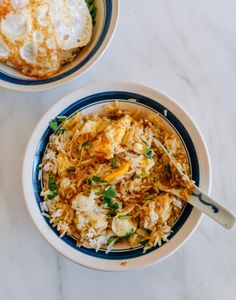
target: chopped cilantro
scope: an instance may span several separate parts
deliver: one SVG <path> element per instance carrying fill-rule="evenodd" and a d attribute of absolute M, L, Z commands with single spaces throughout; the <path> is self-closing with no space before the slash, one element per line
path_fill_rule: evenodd
<path fill-rule="evenodd" d="M 57 121 L 53 120 L 50 120 L 49 125 L 50 129 L 54 132 L 55 132 L 59 129 L 59 125 L 58 125 Z"/>
<path fill-rule="evenodd" d="M 87 5 L 93 21 L 93 24 L 95 24 L 96 20 L 96 9 L 97 11 L 95 4 L 94 5 L 94 0 L 86 0 Z"/>
<path fill-rule="evenodd" d="M 139 174 L 135 174 L 134 178 L 135 176 L 135 178 L 139 178 L 139 179 L 143 177 Z"/>
<path fill-rule="evenodd" d="M 107 241 L 108 246 L 109 244 L 113 243 L 113 244 L 119 240 L 120 238 L 116 236 L 111 236 L 113 237 L 110 237 Z"/>
<path fill-rule="evenodd" d="M 97 176 L 93 176 L 92 179 L 92 181 L 99 183 L 101 183 L 103 181 L 102 178 L 101 178 Z"/>
<path fill-rule="evenodd" d="M 97 183 L 99 183 L 103 182 L 102 178 L 97 176 L 93 176 L 93 177 L 88 179 L 88 185 L 91 186 L 93 181 Z"/>
<path fill-rule="evenodd" d="M 61 123 L 65 121 L 66 121 L 67 117 L 65 116 L 58 116 L 56 119 Z"/>
<path fill-rule="evenodd" d="M 111 209 L 111 210 L 115 210 L 119 208 L 119 207 L 118 203 L 112 203 L 112 199 L 110 198 L 104 198 L 104 199 L 103 203 L 107 205 L 107 207 Z"/>
<path fill-rule="evenodd" d="M 115 210 L 119 208 L 119 207 L 118 203 L 114 203 L 112 202 L 112 198 L 118 197 L 117 196 L 116 191 L 111 187 L 107 190 L 103 191 L 102 195 L 103 195 L 104 198 L 103 203 L 107 205 L 107 207 L 111 209 L 111 210 Z"/>
<path fill-rule="evenodd" d="M 152 151 L 150 146 L 142 139 L 141 139 L 145 145 L 146 146 L 145 153 L 144 153 L 147 158 L 151 159 L 153 155 L 153 151 Z"/>
<path fill-rule="evenodd" d="M 54 191 L 53 192 L 47 195 L 47 199 L 50 200 L 51 200 L 57 196 L 58 196 L 58 192 Z"/>
<path fill-rule="evenodd" d="M 128 237 L 134 234 L 136 230 L 136 228 L 132 228 L 129 232 L 125 234 L 125 237 Z"/>
<path fill-rule="evenodd" d="M 144 246 L 146 246 L 148 242 L 147 240 L 143 240 L 142 242 L 141 240 L 141 244 Z"/>
<path fill-rule="evenodd" d="M 67 131 L 66 130 L 65 128 L 61 128 L 57 131 L 61 134 L 63 134 Z"/>
<path fill-rule="evenodd" d="M 111 187 L 107 190 L 103 191 L 103 197 L 106 198 L 110 198 L 111 199 L 117 197 L 116 191 Z"/>
<path fill-rule="evenodd" d="M 82 146 L 83 147 L 88 147 L 92 146 L 92 142 L 88 141 L 87 141 L 83 143 Z"/>
<path fill-rule="evenodd" d="M 145 155 L 146 155 L 147 158 L 151 159 L 153 155 L 153 153 L 150 147 L 148 146 L 147 146 Z"/>
<path fill-rule="evenodd" d="M 48 182 L 48 186 L 51 191 L 56 191 L 57 190 L 57 186 L 55 182 L 54 181 L 54 176 L 51 174 L 49 177 Z"/>
<path fill-rule="evenodd" d="M 63 134 L 66 130 L 67 129 L 63 128 L 59 129 L 60 125 L 67 119 L 65 116 L 59 116 L 57 117 L 49 122 L 49 126 L 52 131 L 55 132 L 59 130 L 59 133 Z"/>
<path fill-rule="evenodd" d="M 52 194 L 48 194 L 47 197 L 48 200 L 52 200 L 53 199 L 53 195 Z"/>
<path fill-rule="evenodd" d="M 48 200 L 51 200 L 57 196 L 58 196 L 57 188 L 58 188 L 55 182 L 54 181 L 54 176 L 52 174 L 49 176 L 48 183 L 49 190 L 52 192 L 48 194 L 47 197 Z"/>
<path fill-rule="evenodd" d="M 165 170 L 167 174 L 170 174 L 171 173 L 171 169 L 169 164 L 168 164 L 165 166 Z"/>
<path fill-rule="evenodd" d="M 111 167 L 112 165 L 112 169 L 118 168 L 117 167 L 117 165 L 118 157 L 114 157 L 112 160 Z"/>

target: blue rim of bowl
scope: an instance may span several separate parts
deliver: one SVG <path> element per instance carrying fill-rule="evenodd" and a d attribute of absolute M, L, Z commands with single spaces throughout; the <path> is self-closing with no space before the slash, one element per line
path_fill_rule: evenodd
<path fill-rule="evenodd" d="M 70 117 L 77 112 L 95 105 L 117 100 L 133 103 L 135 101 L 127 101 L 134 98 L 136 103 L 147 107 L 158 113 L 167 120 L 181 138 L 188 153 L 192 171 L 192 178 L 198 186 L 200 178 L 198 157 L 192 140 L 186 129 L 180 121 L 175 116 L 175 115 L 161 104 L 154 100 L 142 95 L 134 93 L 122 91 L 113 91 L 111 92 L 105 92 L 94 94 L 78 100 L 62 111 L 59 115 Z M 76 241 L 71 237 L 65 236 L 60 238 L 69 246 L 85 254 L 102 259 L 110 259 L 114 260 L 129 259 L 145 255 L 163 246 L 166 242 L 162 242 L 162 246 L 156 246 L 150 249 L 144 254 L 142 248 L 116 251 L 105 254 L 105 250 L 99 250 L 97 253 L 94 249 L 90 249 L 83 247 L 76 247 Z M 34 159 L 32 173 L 32 181 L 34 193 L 40 212 L 41 212 L 40 203 L 44 199 L 40 196 L 41 188 L 41 181 L 37 178 L 40 170 L 39 166 L 42 160 L 42 158 L 52 132 L 49 128 L 47 128 L 41 138 L 38 144 Z M 192 205 L 187 203 L 184 208 L 179 218 L 172 228 L 172 232 L 168 239 L 171 240 L 182 227 L 189 217 L 193 209 Z M 47 218 L 42 216 L 53 231 L 59 238 L 59 234 L 57 230 L 51 226 Z"/>
<path fill-rule="evenodd" d="M 74 73 L 84 66 L 89 60 L 91 60 L 97 52 L 101 46 L 109 30 L 109 29 L 111 22 L 113 11 L 113 0 L 103 0 L 104 2 L 105 13 L 104 16 L 105 21 L 104 22 L 102 31 L 98 40 L 96 44 L 92 50 L 84 60 L 82 61 L 77 65 L 71 69 L 61 74 L 54 77 L 49 78 L 40 80 L 20 79 L 14 76 L 10 76 L 6 73 L 2 71 L 0 71 L 0 80 L 2 80 L 12 84 L 23 85 L 35 86 L 39 85 L 48 84 L 56 81 L 61 80 Z"/>

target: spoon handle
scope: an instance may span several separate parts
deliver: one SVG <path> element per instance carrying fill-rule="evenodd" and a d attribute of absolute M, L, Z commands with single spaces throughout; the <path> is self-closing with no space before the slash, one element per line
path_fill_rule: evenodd
<path fill-rule="evenodd" d="M 210 217 L 221 225 L 227 229 L 231 229 L 234 225 L 236 220 L 236 217 L 228 210 L 212 199 L 206 194 L 196 186 L 195 186 L 192 194 L 188 200 L 188 202 Z"/>

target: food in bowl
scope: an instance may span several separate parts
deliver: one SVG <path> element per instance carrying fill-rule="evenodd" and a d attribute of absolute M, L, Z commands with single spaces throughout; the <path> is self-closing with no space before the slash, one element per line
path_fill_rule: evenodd
<path fill-rule="evenodd" d="M 128 248 L 143 247 L 144 252 L 149 249 L 166 241 L 171 233 L 171 229 L 180 215 L 184 206 L 184 202 L 192 192 L 192 181 L 186 181 L 176 172 L 176 168 L 172 166 L 165 152 L 161 150 L 156 141 L 161 142 L 168 150 L 187 176 L 191 176 L 188 158 L 179 137 L 166 129 L 157 114 L 151 114 L 147 119 L 140 117 L 139 112 L 131 112 L 119 108 L 119 103 L 105 106 L 101 113 L 84 116 L 80 112 L 67 119 L 62 116 L 50 121 L 51 135 L 41 163 L 42 197 L 41 207 L 43 214 L 58 231 L 61 237 L 67 235 L 76 239 L 77 246 L 83 246 L 96 249 L 106 249 L 107 254 L 114 247 L 120 244 L 126 244 Z M 170 190 L 177 188 L 181 190 L 181 199 L 176 197 Z M 163 184 L 169 188 L 169 193 L 161 190 Z"/>
<path fill-rule="evenodd" d="M 62 66 L 71 61 L 79 54 L 81 48 L 89 44 L 93 31 L 93 23 L 95 22 L 96 10 L 93 0 L 72 0 L 68 1 L 58 0 L 4 0 L 0 2 L 0 60 L 15 68 L 27 76 L 38 78 L 47 78 L 59 72 Z"/>
<path fill-rule="evenodd" d="M 181 201 L 183 207 L 178 218 L 171 228 L 171 233 L 168 237 L 168 242 L 163 242 L 160 248 L 158 244 L 143 253 L 143 245 L 133 248 L 128 247 L 129 240 L 125 237 L 120 240 L 128 243 L 124 245 L 117 241 L 110 252 L 106 254 L 106 247 L 101 246 L 100 251 L 87 247 L 76 247 L 76 239 L 66 233 L 61 239 L 56 225 L 50 222 L 50 215 L 44 202 L 44 197 L 40 196 L 41 190 L 45 191 L 43 172 L 40 167 L 50 142 L 50 137 L 61 132 L 52 133 L 47 123 L 52 118 L 57 124 L 50 122 L 55 131 L 60 122 L 55 119 L 56 116 L 65 116 L 68 120 L 79 111 L 83 114 L 84 118 L 88 115 L 105 114 L 104 105 L 114 105 L 115 100 L 119 101 L 119 109 L 138 118 L 147 119 L 153 122 L 149 116 L 155 114 L 155 122 L 159 127 L 163 124 L 163 132 L 173 133 L 173 136 L 177 136 L 177 141 L 181 143 L 183 147 L 179 146 L 178 152 L 182 154 L 182 159 L 187 157 L 186 161 L 181 163 L 186 171 L 200 188 L 210 193 L 211 176 L 208 152 L 203 139 L 198 129 L 192 119 L 178 103 L 159 91 L 135 83 L 119 82 L 110 82 L 106 81 L 81 88 L 63 98 L 48 111 L 40 121 L 34 131 L 28 144 L 25 154 L 23 168 L 23 190 L 28 211 L 34 223 L 41 234 L 50 244 L 54 248 L 66 257 L 81 265 L 98 270 L 115 271 L 132 270 L 142 267 L 146 267 L 159 262 L 176 252 L 189 238 L 198 226 L 202 213 L 187 202 Z M 171 146 L 167 143 L 166 147 L 171 151 Z M 42 216 L 42 208 L 47 216 Z M 161 137 L 162 144 L 166 143 Z M 55 179 L 56 185 L 60 183 Z M 106 115 L 112 115 L 110 111 Z"/>

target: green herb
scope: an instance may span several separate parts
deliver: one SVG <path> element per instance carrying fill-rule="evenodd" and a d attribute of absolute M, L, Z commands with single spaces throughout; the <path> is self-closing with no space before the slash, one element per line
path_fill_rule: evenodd
<path fill-rule="evenodd" d="M 58 131 L 58 129 L 60 134 L 61 132 L 61 134 L 65 133 L 66 129 L 64 128 L 59 129 L 59 127 L 67 118 L 64 116 L 59 116 L 54 119 L 55 120 L 50 120 L 49 125 L 50 129 L 54 132 Z"/>
<path fill-rule="evenodd" d="M 171 172 L 170 165 L 168 163 L 165 167 L 165 170 L 167 174 L 170 174 Z"/>
<path fill-rule="evenodd" d="M 153 194 L 148 194 L 150 195 L 146 195 L 143 199 L 144 201 L 152 199 L 155 195 Z"/>
<path fill-rule="evenodd" d="M 129 237 L 135 233 L 136 229 L 137 228 L 133 228 L 127 233 L 126 233 L 124 237 Z"/>
<path fill-rule="evenodd" d="M 110 198 L 111 199 L 117 197 L 116 191 L 111 187 L 107 190 L 103 191 L 103 197 L 106 198 Z"/>
<path fill-rule="evenodd" d="M 116 191 L 111 187 L 107 190 L 103 191 L 103 196 L 104 198 L 103 203 L 107 205 L 107 207 L 111 209 L 111 210 L 115 210 L 119 208 L 119 207 L 118 203 L 114 203 L 112 202 L 112 198 L 118 197 L 117 196 Z"/>
<path fill-rule="evenodd" d="M 153 151 L 152 151 L 150 146 L 142 139 L 141 139 L 145 145 L 146 146 L 145 153 L 144 153 L 147 158 L 151 159 L 153 155 Z"/>
<path fill-rule="evenodd" d="M 47 199 L 50 200 L 51 200 L 57 196 L 58 196 L 58 192 L 57 191 L 53 191 L 52 193 L 47 195 Z"/>
<path fill-rule="evenodd" d="M 111 167 L 112 165 L 112 169 L 118 168 L 117 167 L 117 165 L 118 157 L 114 157 L 112 160 Z"/>
<path fill-rule="evenodd" d="M 113 243 L 117 242 L 120 238 L 121 237 L 114 236 L 110 237 L 107 241 L 107 243 L 108 245 L 112 243 L 115 244 Z"/>
<path fill-rule="evenodd" d="M 67 117 L 65 116 L 58 116 L 56 119 L 61 123 L 64 123 L 62 122 L 66 121 Z"/>
<path fill-rule="evenodd" d="M 87 5 L 93 21 L 93 24 L 95 24 L 96 20 L 96 7 L 94 3 L 94 0 L 86 0 Z"/>
<path fill-rule="evenodd" d="M 111 209 L 112 210 L 117 210 L 119 207 L 118 203 L 114 203 L 113 204 L 112 199 L 108 198 L 104 198 L 104 199 L 103 203 L 107 205 L 107 207 Z"/>
<path fill-rule="evenodd" d="M 48 200 L 52 200 L 53 199 L 53 195 L 52 194 L 48 194 L 47 197 Z"/>
<path fill-rule="evenodd" d="M 147 158 L 151 159 L 153 155 L 153 153 L 150 147 L 148 146 L 147 146 L 145 155 L 146 155 Z"/>
<path fill-rule="evenodd" d="M 56 191 L 57 190 L 57 186 L 55 182 L 54 181 L 54 176 L 51 174 L 49 177 L 48 182 L 48 186 L 51 191 Z"/>
<path fill-rule="evenodd" d="M 83 143 L 82 146 L 83 147 L 88 147 L 92 146 L 92 142 L 88 141 L 87 141 Z"/>
<path fill-rule="evenodd" d="M 58 121 L 52 120 L 49 122 L 49 126 L 52 131 L 55 132 L 59 129 L 59 126 L 57 122 Z"/>
<path fill-rule="evenodd" d="M 58 133 L 63 134 L 67 131 L 65 128 L 59 128 Z"/>
<path fill-rule="evenodd" d="M 97 183 L 99 183 L 103 182 L 102 178 L 101 178 L 97 176 L 93 176 L 93 177 L 88 179 L 88 185 L 91 186 L 93 181 Z"/>
<path fill-rule="evenodd" d="M 134 178 L 135 176 L 135 178 L 139 178 L 139 179 L 143 177 L 139 174 L 135 174 Z"/>
<path fill-rule="evenodd" d="M 119 219 L 126 220 L 128 220 L 132 218 L 131 216 L 127 215 L 122 215 L 124 216 L 119 216 Z"/>
<path fill-rule="evenodd" d="M 97 183 L 101 183 L 103 181 L 102 178 L 101 178 L 97 176 L 93 176 L 92 178 L 92 182 L 93 181 Z"/>
<path fill-rule="evenodd" d="M 142 242 L 141 240 L 141 244 L 144 246 L 146 246 L 148 242 L 147 240 L 143 240 Z"/>
<path fill-rule="evenodd" d="M 54 176 L 52 174 L 49 176 L 48 183 L 49 190 L 52 192 L 48 194 L 47 197 L 48 200 L 51 200 L 57 196 L 58 196 L 57 188 L 58 188 L 55 182 L 54 181 Z"/>

